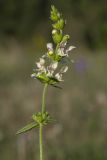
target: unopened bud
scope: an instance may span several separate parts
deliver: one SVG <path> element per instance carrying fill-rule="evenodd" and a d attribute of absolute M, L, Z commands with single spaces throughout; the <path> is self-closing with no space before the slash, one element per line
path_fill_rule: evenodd
<path fill-rule="evenodd" d="M 52 31 L 52 34 L 56 34 L 57 32 L 56 28 L 55 30 L 54 28 Z"/>
<path fill-rule="evenodd" d="M 58 20 L 54 25 L 53 23 L 53 28 L 60 30 L 62 30 L 64 28 L 65 22 L 63 19 Z"/>
<path fill-rule="evenodd" d="M 54 8 L 56 7 L 52 5 L 51 8 L 52 9 L 51 12 L 50 19 L 55 22 L 56 20 L 57 22 L 60 17 L 60 14 L 56 8 Z"/>
<path fill-rule="evenodd" d="M 58 34 L 57 30 L 53 30 L 52 34 L 53 33 L 52 39 L 53 38 L 54 43 L 58 44 L 59 43 L 61 42 L 62 38 L 62 33 L 59 32 Z"/>

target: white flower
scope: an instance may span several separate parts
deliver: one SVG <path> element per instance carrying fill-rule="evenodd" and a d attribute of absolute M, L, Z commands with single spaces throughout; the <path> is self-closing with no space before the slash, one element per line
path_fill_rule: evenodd
<path fill-rule="evenodd" d="M 54 71 L 58 66 L 58 62 L 54 62 L 51 64 L 51 67 Z"/>
<path fill-rule="evenodd" d="M 60 48 L 57 50 L 57 54 L 62 57 L 65 56 L 64 49 L 65 48 Z"/>
<path fill-rule="evenodd" d="M 54 72 L 57 68 L 58 66 L 58 62 L 54 62 L 50 64 L 51 65 L 47 67 L 47 76 L 52 77 L 54 73 Z"/>
<path fill-rule="evenodd" d="M 40 61 L 36 63 L 38 69 L 36 69 L 37 71 L 46 72 L 46 69 L 44 65 L 45 64 L 45 60 L 42 58 L 40 58 Z"/>
<path fill-rule="evenodd" d="M 40 63 L 36 63 L 38 68 L 37 70 L 36 68 L 36 71 L 41 72 L 46 72 L 46 70 L 45 66 L 40 65 Z"/>
<path fill-rule="evenodd" d="M 63 81 L 62 78 L 62 74 L 58 73 L 55 75 L 55 78 L 59 81 Z"/>
<path fill-rule="evenodd" d="M 42 67 L 40 63 L 38 61 L 36 64 L 39 69 Z"/>
<path fill-rule="evenodd" d="M 49 77 L 53 77 L 54 70 L 53 72 L 53 70 L 49 70 L 48 68 L 47 73 L 48 78 Z"/>
<path fill-rule="evenodd" d="M 65 50 L 66 43 L 65 43 L 59 47 L 57 51 L 57 54 L 62 57 L 66 56 L 65 57 L 67 56 L 68 58 L 68 53 L 75 48 L 77 48 L 75 46 L 71 46 L 67 49 Z"/>
<path fill-rule="evenodd" d="M 47 47 L 48 51 L 53 51 L 53 44 L 51 43 L 47 43 Z"/>
<path fill-rule="evenodd" d="M 41 60 L 38 62 L 36 62 L 37 68 L 40 69 L 43 67 L 44 67 L 45 61 L 43 57 L 39 59 Z"/>
<path fill-rule="evenodd" d="M 77 47 L 73 46 L 69 46 L 66 50 L 66 47 L 67 41 L 63 42 L 62 42 L 57 50 L 57 54 L 62 57 L 68 57 L 68 53 L 75 48 Z"/>
<path fill-rule="evenodd" d="M 40 62 L 38 62 L 42 65 L 46 64 L 45 63 L 45 60 L 42 58 L 40 58 Z"/>
<path fill-rule="evenodd" d="M 66 71 L 67 73 L 68 67 L 69 66 L 65 66 L 61 68 L 60 72 L 55 75 L 55 78 L 59 81 L 64 81 L 62 78 L 62 76 Z"/>
<path fill-rule="evenodd" d="M 40 68 L 44 66 L 45 62 L 46 61 L 42 58 L 40 58 L 40 61 L 36 63 L 37 67 Z"/>

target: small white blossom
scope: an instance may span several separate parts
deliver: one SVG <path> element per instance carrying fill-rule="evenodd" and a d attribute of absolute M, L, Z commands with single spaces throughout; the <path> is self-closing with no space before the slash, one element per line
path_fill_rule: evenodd
<path fill-rule="evenodd" d="M 51 43 L 47 43 L 47 47 L 48 51 L 53 51 L 53 44 Z"/>
<path fill-rule="evenodd" d="M 68 57 L 69 56 L 68 53 L 75 48 L 77 47 L 73 46 L 70 46 L 66 49 L 67 42 L 65 41 L 66 42 L 62 42 L 57 50 L 57 54 L 62 57 Z"/>
<path fill-rule="evenodd" d="M 62 76 L 66 71 L 67 73 L 68 67 L 69 66 L 65 66 L 61 68 L 60 72 L 55 75 L 55 78 L 59 81 L 64 81 L 62 78 Z"/>
<path fill-rule="evenodd" d="M 40 64 L 43 65 L 45 64 L 45 60 L 42 58 L 40 58 Z"/>
<path fill-rule="evenodd" d="M 39 69 L 42 67 L 40 63 L 38 61 L 36 64 Z"/>
<path fill-rule="evenodd" d="M 58 66 L 58 62 L 54 62 L 50 64 L 51 65 L 47 67 L 47 76 L 51 77 L 53 76 L 55 75 L 53 75 L 55 70 L 56 70 Z"/>
<path fill-rule="evenodd" d="M 35 70 L 42 72 L 46 72 L 46 69 L 44 65 L 45 64 L 45 60 L 42 58 L 40 58 L 40 61 L 36 63 L 37 67 L 37 69 Z"/>
<path fill-rule="evenodd" d="M 51 67 L 54 71 L 58 66 L 58 62 L 54 62 L 51 64 Z"/>
<path fill-rule="evenodd" d="M 52 70 L 47 69 L 47 76 L 49 77 L 53 77 L 53 75 L 54 71 Z"/>
<path fill-rule="evenodd" d="M 65 56 L 64 49 L 65 48 L 60 48 L 57 50 L 57 54 L 62 57 Z"/>
<path fill-rule="evenodd" d="M 55 78 L 59 81 L 63 81 L 62 78 L 62 74 L 58 73 L 55 75 Z"/>
<path fill-rule="evenodd" d="M 42 66 L 39 62 L 37 63 L 36 64 L 38 68 L 37 70 L 36 68 L 37 71 L 46 72 L 46 70 L 45 66 Z"/>
<path fill-rule="evenodd" d="M 36 63 L 37 67 L 40 68 L 44 67 L 45 61 L 43 58 L 40 58 L 40 61 Z"/>

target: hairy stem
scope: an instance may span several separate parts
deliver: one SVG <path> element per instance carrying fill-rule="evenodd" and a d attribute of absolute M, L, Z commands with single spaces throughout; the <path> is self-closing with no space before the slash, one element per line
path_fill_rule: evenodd
<path fill-rule="evenodd" d="M 45 102 L 46 90 L 48 85 L 47 82 L 44 86 L 42 98 L 42 113 L 46 112 L 45 111 Z"/>
<path fill-rule="evenodd" d="M 39 138 L 40 152 L 40 160 L 43 160 L 43 127 L 42 123 L 40 123 L 39 128 Z M 42 98 L 42 115 L 45 111 L 45 101 L 46 91 L 48 84 L 45 84 L 44 86 Z"/>

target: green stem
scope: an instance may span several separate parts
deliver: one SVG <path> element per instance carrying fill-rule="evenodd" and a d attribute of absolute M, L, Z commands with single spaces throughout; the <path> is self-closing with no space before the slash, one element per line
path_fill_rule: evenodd
<path fill-rule="evenodd" d="M 40 147 L 40 160 L 43 160 L 43 149 L 42 136 L 42 131 L 43 127 L 42 129 L 42 124 L 40 124 L 39 129 L 39 135 Z"/>
<path fill-rule="evenodd" d="M 48 85 L 47 82 L 44 86 L 42 99 L 42 113 L 46 112 L 45 111 L 45 102 L 46 90 Z"/>
<path fill-rule="evenodd" d="M 42 141 L 43 137 L 43 127 L 42 123 L 40 123 L 39 128 L 39 138 L 40 152 L 40 160 L 43 160 L 43 139 Z M 45 111 L 45 101 L 46 91 L 48 84 L 45 84 L 44 86 L 42 98 L 42 115 Z"/>

